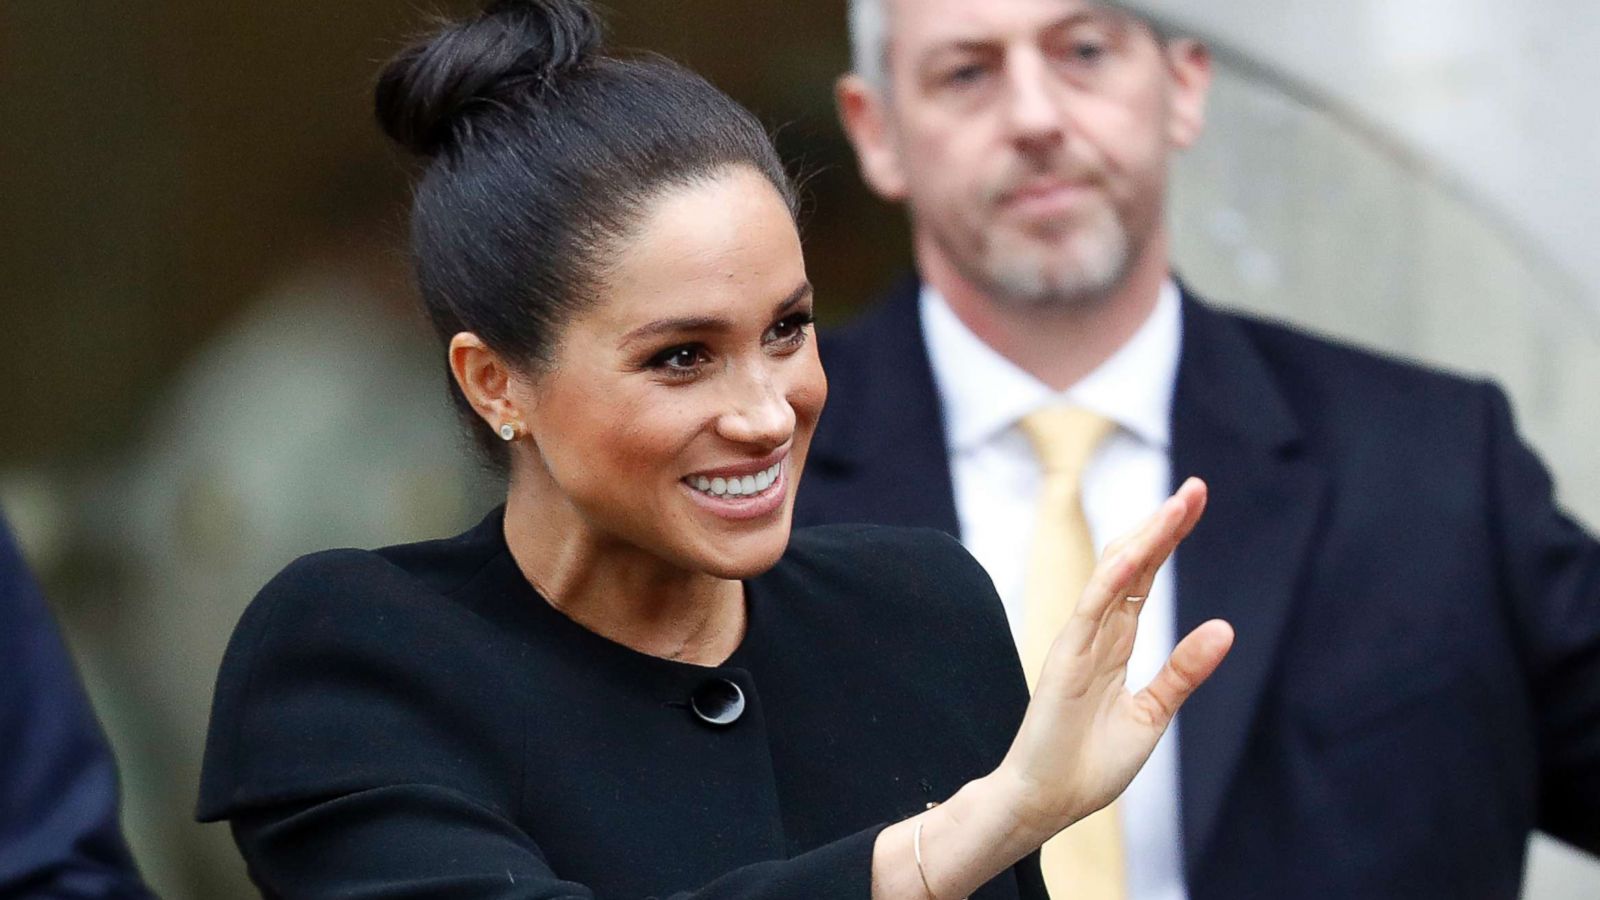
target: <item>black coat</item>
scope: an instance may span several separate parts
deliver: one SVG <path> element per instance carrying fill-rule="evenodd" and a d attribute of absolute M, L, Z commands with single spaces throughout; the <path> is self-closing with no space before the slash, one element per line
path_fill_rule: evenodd
<path fill-rule="evenodd" d="M 837 526 L 797 532 L 779 565 L 747 583 L 748 631 L 738 650 L 721 666 L 706 668 L 643 655 L 588 632 L 549 606 L 526 582 L 506 549 L 499 511 L 460 538 L 375 551 L 332 551 L 298 560 L 263 590 L 239 624 L 220 672 L 199 803 L 203 820 L 229 818 L 254 878 L 269 897 L 639 898 L 665 896 L 761 900 L 869 897 L 872 844 L 883 825 L 920 811 L 998 764 L 1026 707 L 1026 689 L 998 600 L 984 573 L 956 542 L 936 532 Z M 1042 900 L 1036 858 L 1030 858 L 974 896 Z M 729 681 L 743 692 L 743 713 L 728 726 L 709 725 L 695 710 L 717 718 L 716 698 Z"/>
<path fill-rule="evenodd" d="M 1211 616 L 1231 619 L 1239 634 L 1231 656 L 1180 713 L 1179 741 L 1182 838 L 1190 900 L 1299 897 L 1514 898 L 1519 891 L 1527 837 L 1534 828 L 1600 853 L 1600 545 L 1556 509 L 1546 471 L 1515 433 L 1507 402 L 1494 386 L 1431 372 L 1247 317 L 1221 313 L 1186 295 L 1172 426 L 1173 478 L 1201 475 L 1212 487 L 1206 517 L 1176 555 L 1177 625 L 1180 635 Z M 906 283 L 878 310 L 819 341 L 831 389 L 798 496 L 797 523 L 870 522 L 958 530 L 939 400 L 922 338 L 914 283 Z"/>

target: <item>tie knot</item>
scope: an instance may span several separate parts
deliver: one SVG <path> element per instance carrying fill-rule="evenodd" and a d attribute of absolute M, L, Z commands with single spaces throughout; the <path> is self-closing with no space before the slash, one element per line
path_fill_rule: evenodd
<path fill-rule="evenodd" d="M 1065 475 L 1077 480 L 1097 446 L 1111 433 L 1115 426 L 1112 421 L 1096 413 L 1077 407 L 1063 406 L 1038 410 L 1024 418 L 1019 426 L 1032 443 L 1046 473 L 1052 475 Z"/>

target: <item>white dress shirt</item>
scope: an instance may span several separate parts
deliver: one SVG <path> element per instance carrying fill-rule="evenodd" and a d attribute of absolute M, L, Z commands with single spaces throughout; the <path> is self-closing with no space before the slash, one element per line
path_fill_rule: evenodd
<path fill-rule="evenodd" d="M 1082 491 L 1086 516 L 1098 555 L 1109 541 L 1136 528 L 1168 495 L 1171 483 L 1170 412 L 1181 343 L 1181 305 L 1176 285 L 1168 280 L 1153 311 L 1133 337 L 1109 359 L 1065 392 L 1056 392 L 990 348 L 964 325 L 935 290 L 924 285 L 920 299 L 920 313 L 935 382 L 941 397 L 956 507 L 963 543 L 988 571 L 1004 604 L 1015 638 L 1024 621 L 1024 582 L 1042 477 L 1040 462 L 1018 424 L 1027 414 L 1046 406 L 1072 404 L 1096 412 L 1118 425 L 1087 464 Z M 1175 722 L 1120 801 L 1130 900 L 1185 900 L 1178 795 L 1177 726 Z M 1174 591 L 1170 564 L 1159 573 L 1143 611 L 1128 673 L 1129 689 L 1138 690 L 1155 676 L 1175 645 Z"/>

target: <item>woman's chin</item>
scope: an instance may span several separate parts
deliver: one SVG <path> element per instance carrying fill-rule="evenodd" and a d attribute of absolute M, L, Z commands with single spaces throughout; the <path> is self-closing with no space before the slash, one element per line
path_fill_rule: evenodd
<path fill-rule="evenodd" d="M 757 529 L 738 534 L 708 535 L 695 554 L 703 571 L 716 577 L 731 580 L 742 580 L 755 577 L 773 568 L 787 548 L 790 533 L 789 518 L 786 514 L 781 520 Z"/>

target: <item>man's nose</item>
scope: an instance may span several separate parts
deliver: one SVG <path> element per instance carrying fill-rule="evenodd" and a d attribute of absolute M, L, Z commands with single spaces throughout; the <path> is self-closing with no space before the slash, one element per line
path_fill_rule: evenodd
<path fill-rule="evenodd" d="M 1014 140 L 1027 149 L 1052 150 L 1064 141 L 1064 113 L 1058 86 L 1053 83 L 1047 60 L 1035 49 L 1013 51 L 1008 57 L 1005 69 L 1006 98 L 1004 102 L 1008 126 Z"/>

